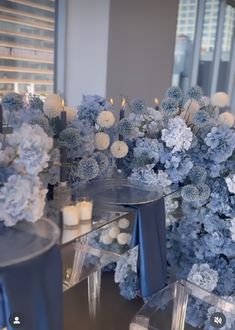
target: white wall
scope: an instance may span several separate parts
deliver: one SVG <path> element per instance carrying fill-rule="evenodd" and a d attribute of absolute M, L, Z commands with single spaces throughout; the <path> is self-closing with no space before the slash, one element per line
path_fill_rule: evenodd
<path fill-rule="evenodd" d="M 177 25 L 178 0 L 110 0 L 110 20 L 109 43 L 108 68 L 107 85 L 107 96 L 120 100 L 120 94 L 128 95 L 131 98 L 137 97 L 145 99 L 150 105 L 156 97 L 162 97 L 165 91 L 171 83 L 174 54 L 176 23 Z"/>
<path fill-rule="evenodd" d="M 109 17 L 109 0 L 67 0 L 67 37 L 66 48 L 67 52 L 66 57 L 65 98 L 66 102 L 72 106 L 77 106 L 80 102 L 83 94 L 94 94 L 105 95 L 107 68 L 108 31 Z"/>
<path fill-rule="evenodd" d="M 146 99 L 150 105 L 155 97 L 162 97 L 163 93 L 170 84 L 172 73 L 178 4 L 178 0 L 59 0 L 67 2 L 67 32 L 65 64 L 65 101 L 70 105 L 75 106 L 80 103 L 83 94 L 98 94 L 119 100 L 121 93 L 131 97 L 140 97 Z"/>

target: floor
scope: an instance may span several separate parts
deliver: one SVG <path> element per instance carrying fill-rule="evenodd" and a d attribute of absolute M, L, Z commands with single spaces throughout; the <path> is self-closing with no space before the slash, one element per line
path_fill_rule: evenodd
<path fill-rule="evenodd" d="M 112 273 L 104 273 L 102 277 L 101 305 L 100 316 L 96 323 L 95 330 L 128 330 L 130 322 L 133 317 L 143 304 L 142 299 L 139 298 L 131 301 L 126 300 L 120 296 L 118 287 L 114 282 Z M 92 327 L 89 321 L 88 311 L 87 288 L 87 282 L 83 280 L 83 282 L 71 289 L 65 293 L 64 302 L 65 315 L 64 320 L 64 330 L 91 330 Z"/>

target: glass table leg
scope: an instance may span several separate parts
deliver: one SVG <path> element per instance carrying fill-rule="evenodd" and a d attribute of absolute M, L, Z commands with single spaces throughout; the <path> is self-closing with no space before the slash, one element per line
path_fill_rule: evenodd
<path fill-rule="evenodd" d="M 188 295 L 187 288 L 181 283 L 177 282 L 175 286 L 174 299 L 173 308 L 173 312 L 172 325 L 171 330 L 184 330 L 186 313 L 188 299 Z"/>
<path fill-rule="evenodd" d="M 96 320 L 97 315 L 99 310 L 100 305 L 100 301 L 101 281 L 101 270 L 98 270 L 90 275 L 89 274 L 88 281 L 88 297 L 89 309 L 89 313 L 91 320 Z"/>

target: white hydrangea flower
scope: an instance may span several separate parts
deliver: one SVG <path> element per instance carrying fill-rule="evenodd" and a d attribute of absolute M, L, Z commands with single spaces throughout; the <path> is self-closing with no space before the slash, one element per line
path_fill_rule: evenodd
<path fill-rule="evenodd" d="M 149 118 L 150 118 L 155 121 L 160 121 L 162 118 L 162 113 L 159 111 L 153 108 L 149 107 L 148 106 L 145 112 Z M 145 117 L 145 114 L 144 115 Z"/>
<path fill-rule="evenodd" d="M 219 107 L 224 107 L 229 105 L 229 98 L 228 94 L 227 94 L 223 92 L 218 92 L 214 94 L 211 99 L 212 104 Z"/>
<path fill-rule="evenodd" d="M 138 246 L 136 246 L 121 257 L 117 262 L 116 270 L 115 271 L 115 283 L 118 283 L 123 282 L 128 275 L 128 271 L 129 269 L 134 272 L 137 272 L 137 268 L 138 250 Z"/>
<path fill-rule="evenodd" d="M 203 264 L 197 265 L 199 264 L 194 264 L 192 267 L 188 276 L 188 280 L 193 283 L 206 290 L 210 292 L 211 292 L 216 288 L 218 280 L 218 272 L 210 268 L 211 267 L 207 264 Z"/>
<path fill-rule="evenodd" d="M 159 170 L 157 175 L 157 179 L 160 186 L 165 187 L 170 186 L 172 183 L 171 179 L 170 179 L 168 174 L 165 172 L 161 170 Z"/>
<path fill-rule="evenodd" d="M 229 191 L 230 192 L 234 194 L 235 194 L 235 174 L 234 174 L 232 175 L 231 175 L 225 178 L 226 183 Z"/>
<path fill-rule="evenodd" d="M 97 123 L 100 127 L 105 128 L 111 128 L 114 124 L 115 122 L 115 118 L 112 112 L 110 111 L 101 111 L 97 118 Z"/>
<path fill-rule="evenodd" d="M 219 119 L 220 123 L 227 125 L 229 128 L 233 127 L 235 120 L 235 118 L 233 114 L 229 112 L 223 112 L 225 113 L 221 113 L 219 116 Z"/>
<path fill-rule="evenodd" d="M 15 150 L 11 147 L 7 147 L 3 150 L 0 150 L 0 164 L 7 165 L 13 161 L 15 157 L 16 153 L 15 155 Z"/>
<path fill-rule="evenodd" d="M 193 140 L 193 134 L 191 130 L 191 128 L 187 127 L 186 123 L 185 122 L 181 117 L 177 116 L 177 117 L 170 119 L 166 129 L 162 129 L 162 139 L 166 144 L 167 147 L 172 148 L 172 152 L 174 153 L 175 152 L 187 150 L 190 148 L 192 140 Z"/>
<path fill-rule="evenodd" d="M 47 189 L 42 189 L 42 184 L 39 177 L 26 176 L 18 175 L 13 175 L 8 178 L 8 180 L 0 190 L 0 198 L 1 220 L 3 220 L 6 226 L 11 226 L 15 225 L 18 221 L 25 220 L 29 222 L 35 222 L 42 217 L 45 205 L 45 200 Z"/>
<path fill-rule="evenodd" d="M 77 117 L 77 113 L 75 109 L 69 106 L 65 106 L 64 109 L 64 110 L 66 113 L 66 117 L 67 121 L 71 121 L 70 122 L 76 119 Z"/>
<path fill-rule="evenodd" d="M 46 115 L 50 118 L 54 118 L 60 115 L 60 113 L 63 109 L 62 101 L 61 97 L 55 94 L 51 94 L 53 95 L 48 95 L 45 100 L 43 110 Z"/>
<path fill-rule="evenodd" d="M 18 158 L 14 161 L 17 163 L 24 166 L 27 172 L 32 175 L 38 174 L 41 171 L 48 166 L 48 162 L 50 158 L 48 152 L 52 149 L 53 145 L 53 139 L 48 136 L 40 126 L 36 125 L 31 126 L 24 123 L 19 129 L 14 131 L 13 134 L 9 135 L 7 138 L 9 142 L 16 151 Z"/>
<path fill-rule="evenodd" d="M 129 149 L 127 144 L 123 141 L 115 141 L 111 146 L 111 151 L 112 155 L 116 158 L 124 158 L 128 153 Z"/>
<path fill-rule="evenodd" d="M 95 145 L 96 149 L 101 150 L 105 150 L 109 147 L 110 143 L 110 139 L 109 135 L 103 132 L 99 132 L 95 134 Z"/>

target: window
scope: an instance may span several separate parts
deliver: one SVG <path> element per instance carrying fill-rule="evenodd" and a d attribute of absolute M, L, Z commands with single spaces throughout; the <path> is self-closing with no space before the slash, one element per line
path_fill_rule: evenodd
<path fill-rule="evenodd" d="M 54 86 L 54 58 L 55 36 L 55 0 L 28 0 L 27 3 L 20 1 L 18 2 L 3 0 L 1 2 L 0 31 L 0 96 L 6 92 L 11 91 L 22 93 L 29 90 L 33 94 L 35 93 L 45 95 L 53 92 Z"/>
<path fill-rule="evenodd" d="M 172 83 L 186 89 L 192 85 L 199 84 L 203 89 L 205 94 L 209 96 L 217 91 L 223 91 L 230 94 L 231 104 L 235 104 L 235 12 L 235 8 L 228 4 L 226 0 L 201 0 L 195 3 L 194 15 L 190 14 L 190 27 L 195 28 L 191 32 L 188 25 L 181 25 L 181 28 L 184 27 L 184 34 L 180 35 L 177 28 L 175 51 L 175 62 Z M 178 23 L 181 19 L 181 15 L 186 15 L 188 18 L 188 7 L 183 10 L 179 11 L 178 18 Z M 192 1 L 188 0 L 187 5 Z"/>

